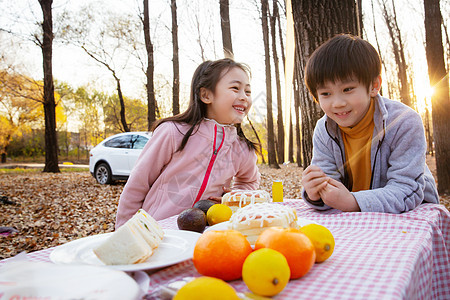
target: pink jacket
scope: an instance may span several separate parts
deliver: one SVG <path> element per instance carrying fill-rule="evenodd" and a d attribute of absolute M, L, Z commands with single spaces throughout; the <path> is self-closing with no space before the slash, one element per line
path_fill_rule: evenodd
<path fill-rule="evenodd" d="M 133 216 L 136 211 L 141 208 L 145 210 L 157 220 L 163 219 L 180 213 L 184 210 L 193 206 L 196 200 L 206 199 L 212 196 L 220 197 L 223 192 L 223 186 L 235 189 L 258 189 L 260 180 L 260 175 L 256 162 L 257 158 L 255 152 L 249 149 L 246 143 L 240 139 L 234 126 L 222 126 L 212 120 L 203 120 L 189 139 L 184 149 L 180 152 L 176 152 L 181 143 L 183 136 L 190 126 L 183 123 L 166 122 L 157 127 L 148 143 L 143 150 L 128 180 L 120 197 L 116 219 L 116 229 Z M 217 130 L 224 128 L 224 137 L 218 151 L 213 151 Z"/>

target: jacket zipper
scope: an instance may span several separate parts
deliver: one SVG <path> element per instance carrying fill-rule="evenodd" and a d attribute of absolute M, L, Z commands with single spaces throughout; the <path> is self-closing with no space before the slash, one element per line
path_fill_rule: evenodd
<path fill-rule="evenodd" d="M 374 171 L 375 165 L 377 158 L 378 153 L 385 136 L 385 122 L 383 119 L 383 131 L 384 131 L 382 139 L 379 141 L 375 155 L 373 165 L 372 164 L 371 177 L 370 185 L 369 189 L 372 189 L 373 182 L 374 176 Z M 325 127 L 327 132 L 330 137 L 338 146 L 341 154 L 341 158 L 343 162 L 345 166 L 345 162 L 343 152 L 338 139 L 337 137 L 333 137 L 328 130 L 327 124 L 325 124 Z M 350 191 L 349 183 L 347 178 L 348 174 L 346 174 L 345 167 L 344 168 L 344 186 L 346 186 Z"/>
<path fill-rule="evenodd" d="M 213 152 L 209 164 L 207 168 L 206 173 L 199 191 L 197 196 L 193 204 L 194 205 L 199 201 L 205 190 L 211 173 L 212 168 L 217 157 L 217 155 L 223 145 L 225 138 L 225 131 L 223 127 L 222 129 L 223 135 L 222 140 L 220 145 L 216 150 L 217 129 L 217 125 L 215 125 L 214 128 L 214 135 Z"/>
<path fill-rule="evenodd" d="M 333 137 L 329 131 L 328 132 L 327 122 L 325 122 L 325 128 L 330 138 L 338 145 L 340 152 L 343 165 L 344 176 L 343 181 L 344 186 L 348 189 L 351 190 L 349 179 L 349 175 L 347 173 L 345 166 L 346 161 L 341 146 L 337 137 Z"/>
<path fill-rule="evenodd" d="M 374 176 L 374 171 L 375 165 L 377 158 L 378 153 L 382 143 L 384 141 L 386 129 L 385 131 L 385 122 L 383 119 L 383 136 L 381 140 L 379 141 L 375 155 L 373 164 L 372 169 L 372 171 L 370 185 L 369 189 L 372 189 Z"/>

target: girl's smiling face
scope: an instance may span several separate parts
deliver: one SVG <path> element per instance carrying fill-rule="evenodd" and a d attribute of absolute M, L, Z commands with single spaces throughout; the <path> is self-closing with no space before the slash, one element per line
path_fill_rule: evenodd
<path fill-rule="evenodd" d="M 368 91 L 367 86 L 354 79 L 332 82 L 327 80 L 322 87 L 321 85 L 317 90 L 318 99 L 320 106 L 327 116 L 336 122 L 340 127 L 353 127 L 359 123 L 364 117 L 368 110 L 370 105 L 371 98 L 376 96 L 381 85 L 381 77 L 377 77 L 370 86 Z"/>
<path fill-rule="evenodd" d="M 221 124 L 236 124 L 241 123 L 248 112 L 252 104 L 251 93 L 251 89 L 248 75 L 245 71 L 238 67 L 234 67 L 223 72 L 220 80 L 218 81 L 214 92 L 205 88 L 201 88 L 200 93 L 202 101 L 207 104 L 207 112 L 206 117 L 214 120 Z"/>

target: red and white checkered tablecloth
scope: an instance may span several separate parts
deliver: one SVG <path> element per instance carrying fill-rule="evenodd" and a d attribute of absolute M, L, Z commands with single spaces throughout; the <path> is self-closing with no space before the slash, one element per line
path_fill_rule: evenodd
<path fill-rule="evenodd" d="M 369 213 L 344 213 L 338 210 L 317 211 L 308 207 L 300 200 L 289 200 L 283 203 L 295 208 L 299 217 L 312 220 L 327 227 L 333 234 L 336 246 L 333 255 L 326 261 L 320 264 L 315 264 L 308 274 L 299 279 L 291 280 L 285 289 L 274 299 L 446 299 L 450 299 L 450 213 L 443 205 L 424 204 L 412 211 L 401 214 Z M 151 275 L 150 291 L 175 280 L 190 276 L 198 276 L 191 259 L 182 263 L 164 269 Z M 159 222 L 164 228 L 177 229 L 175 216 Z M 244 283 L 240 280 L 229 282 L 240 292 L 248 291 Z"/>
<path fill-rule="evenodd" d="M 412 211 L 401 214 L 367 213 L 344 213 L 337 210 L 317 211 L 306 206 L 302 200 L 288 200 L 282 203 L 295 208 L 299 217 L 314 221 L 327 227 L 333 234 L 336 246 L 333 255 L 325 262 L 316 265 L 302 278 L 290 281 L 287 286 L 275 299 L 446 299 L 450 299 L 450 213 L 443 205 L 424 204 Z M 177 280 L 192 276 L 202 276 L 196 271 L 191 259 L 163 269 L 150 274 L 149 293 L 157 291 L 160 287 Z M 28 259 L 34 261 L 50 261 L 49 256 L 53 248 L 26 254 Z M 170 229 L 177 229 L 176 216 L 160 221 L 163 228 Z M 229 282 L 238 292 L 248 292 L 247 288 L 241 279 Z"/>

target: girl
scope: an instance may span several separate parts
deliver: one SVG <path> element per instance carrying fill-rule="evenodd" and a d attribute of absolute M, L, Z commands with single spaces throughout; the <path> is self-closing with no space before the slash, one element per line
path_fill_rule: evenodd
<path fill-rule="evenodd" d="M 222 195 L 224 189 L 229 189 L 233 180 L 232 189 L 257 189 L 260 181 L 260 174 L 256 164 L 256 145 L 245 137 L 240 125 L 252 105 L 248 67 L 228 58 L 215 61 L 206 61 L 196 69 L 192 81 L 189 107 L 184 113 L 155 122 L 153 136 L 143 150 L 125 186 L 120 198 L 116 219 L 116 229 L 130 219 L 139 208 L 143 208 L 157 220 L 163 219 L 180 213 L 202 199 L 216 199 Z"/>

